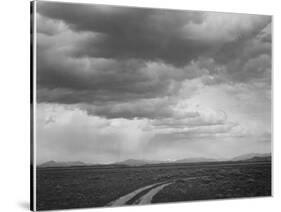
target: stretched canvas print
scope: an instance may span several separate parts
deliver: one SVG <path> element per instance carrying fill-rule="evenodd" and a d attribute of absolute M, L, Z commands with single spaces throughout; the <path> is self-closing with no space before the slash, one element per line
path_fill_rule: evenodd
<path fill-rule="evenodd" d="M 31 210 L 45 210 L 96 207 L 108 207 L 202 200 L 271 196 L 271 98 L 272 16 L 262 15 L 163 9 L 40 1 L 31 3 L 31 65 L 31 109 L 32 113 L 31 124 Z"/>

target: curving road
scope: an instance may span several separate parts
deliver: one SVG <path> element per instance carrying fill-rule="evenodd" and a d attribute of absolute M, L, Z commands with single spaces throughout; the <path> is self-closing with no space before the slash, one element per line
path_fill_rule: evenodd
<path fill-rule="evenodd" d="M 144 191 L 158 185 L 160 183 L 155 183 L 157 184 L 153 184 L 148 186 L 143 187 L 132 192 L 126 195 L 121 197 L 114 201 L 108 204 L 110 206 L 119 206 L 126 205 L 127 201 L 128 202 L 135 197 L 135 196 Z"/>
<path fill-rule="evenodd" d="M 171 185 L 171 184 L 175 183 L 175 180 L 171 180 L 173 181 L 168 181 L 152 184 L 138 189 L 113 201 L 108 204 L 108 206 L 115 206 L 132 205 L 136 205 L 147 204 L 151 203 L 152 200 L 155 195 L 160 191 L 167 186 Z M 191 177 L 187 178 L 181 178 L 184 180 L 190 180 L 198 178 L 196 177 Z"/>
<path fill-rule="evenodd" d="M 171 183 L 166 183 L 156 187 L 156 188 L 151 189 L 150 191 L 138 199 L 139 200 L 134 203 L 136 204 L 147 204 L 151 203 L 153 197 L 161 190 L 165 187 L 173 183 L 174 182 L 169 182 Z"/>

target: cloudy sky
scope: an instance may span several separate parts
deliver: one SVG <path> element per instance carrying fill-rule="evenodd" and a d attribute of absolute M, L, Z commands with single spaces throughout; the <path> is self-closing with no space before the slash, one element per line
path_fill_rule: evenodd
<path fill-rule="evenodd" d="M 152 9 L 44 2 L 38 1 L 37 6 L 37 147 L 37 162 L 41 163 L 48 160 L 69 161 L 77 160 L 94 163 L 109 163 L 131 158 L 153 160 L 172 160 L 192 157 L 225 158 L 248 153 L 263 153 L 271 151 L 271 17 L 256 15 Z"/>

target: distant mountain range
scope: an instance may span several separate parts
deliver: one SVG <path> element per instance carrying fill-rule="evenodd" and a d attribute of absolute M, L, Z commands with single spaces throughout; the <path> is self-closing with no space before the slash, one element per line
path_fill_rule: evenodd
<path fill-rule="evenodd" d="M 240 161 L 244 160 L 251 161 L 262 161 L 266 160 L 267 161 L 271 160 L 271 154 L 269 153 L 263 153 L 265 154 L 259 153 L 250 153 L 252 154 L 247 154 L 235 157 L 230 160 L 233 161 Z"/>
<path fill-rule="evenodd" d="M 138 166 L 150 164 L 155 164 L 168 163 L 164 161 L 160 161 L 146 160 L 141 160 L 131 159 L 127 159 L 129 160 L 125 160 L 120 162 L 114 163 L 117 165 L 123 165 L 134 166 Z"/>
<path fill-rule="evenodd" d="M 77 166 L 81 166 L 90 165 L 80 161 L 59 162 L 55 161 L 51 160 L 53 161 L 48 161 L 39 165 L 39 167 L 66 167 Z"/>
<path fill-rule="evenodd" d="M 130 159 L 116 163 L 114 163 L 120 165 L 135 166 L 139 166 L 143 165 L 156 164 L 179 163 L 188 163 L 205 162 L 212 162 L 216 161 L 215 159 L 205 158 L 185 158 L 187 159 L 183 159 L 172 161 L 162 161 L 144 160 L 140 160 Z"/>
<path fill-rule="evenodd" d="M 271 161 L 271 154 L 269 153 L 262 154 L 260 153 L 252 153 L 250 154 L 246 154 L 231 158 L 232 159 L 216 159 L 200 157 L 188 158 L 172 161 L 164 161 L 148 160 L 144 160 L 130 159 L 107 165 L 116 165 L 135 166 L 139 166 L 153 164 L 158 164 L 179 163 L 190 163 L 209 162 L 230 161 Z M 90 164 L 79 161 L 60 162 L 54 161 L 49 161 L 41 164 L 39 167 L 65 167 L 80 166 L 84 166 L 93 165 L 95 164 Z"/>
<path fill-rule="evenodd" d="M 189 163 L 204 162 L 211 162 L 220 161 L 215 159 L 209 158 L 197 157 L 199 158 L 190 158 L 182 159 L 174 161 L 176 163 Z"/>

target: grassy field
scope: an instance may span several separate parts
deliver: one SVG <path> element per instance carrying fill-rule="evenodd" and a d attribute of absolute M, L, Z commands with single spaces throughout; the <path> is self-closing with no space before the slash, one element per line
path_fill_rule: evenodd
<path fill-rule="evenodd" d="M 271 196 L 271 170 L 270 166 L 264 165 L 252 165 L 233 167 L 224 167 L 209 169 L 203 168 L 197 170 L 197 173 L 206 176 L 189 181 L 182 180 L 178 180 L 171 186 L 167 187 L 158 193 L 152 201 L 156 203 L 173 201 L 172 202 L 182 201 L 201 200 L 214 199 L 231 198 L 244 197 L 267 196 Z"/>
<path fill-rule="evenodd" d="M 153 203 L 185 201 L 192 200 L 214 199 L 244 197 L 267 196 L 271 195 L 271 162 L 246 163 L 219 163 L 197 164 L 175 164 L 151 165 L 136 167 L 116 167 L 112 166 L 108 167 L 97 167 L 93 166 L 85 167 L 59 168 L 37 168 L 37 210 L 61 209 L 87 207 L 101 207 L 116 199 L 141 187 L 155 183 L 173 180 L 175 183 L 168 186 L 155 195 L 152 201 Z M 193 176 L 195 178 L 190 180 Z"/>

